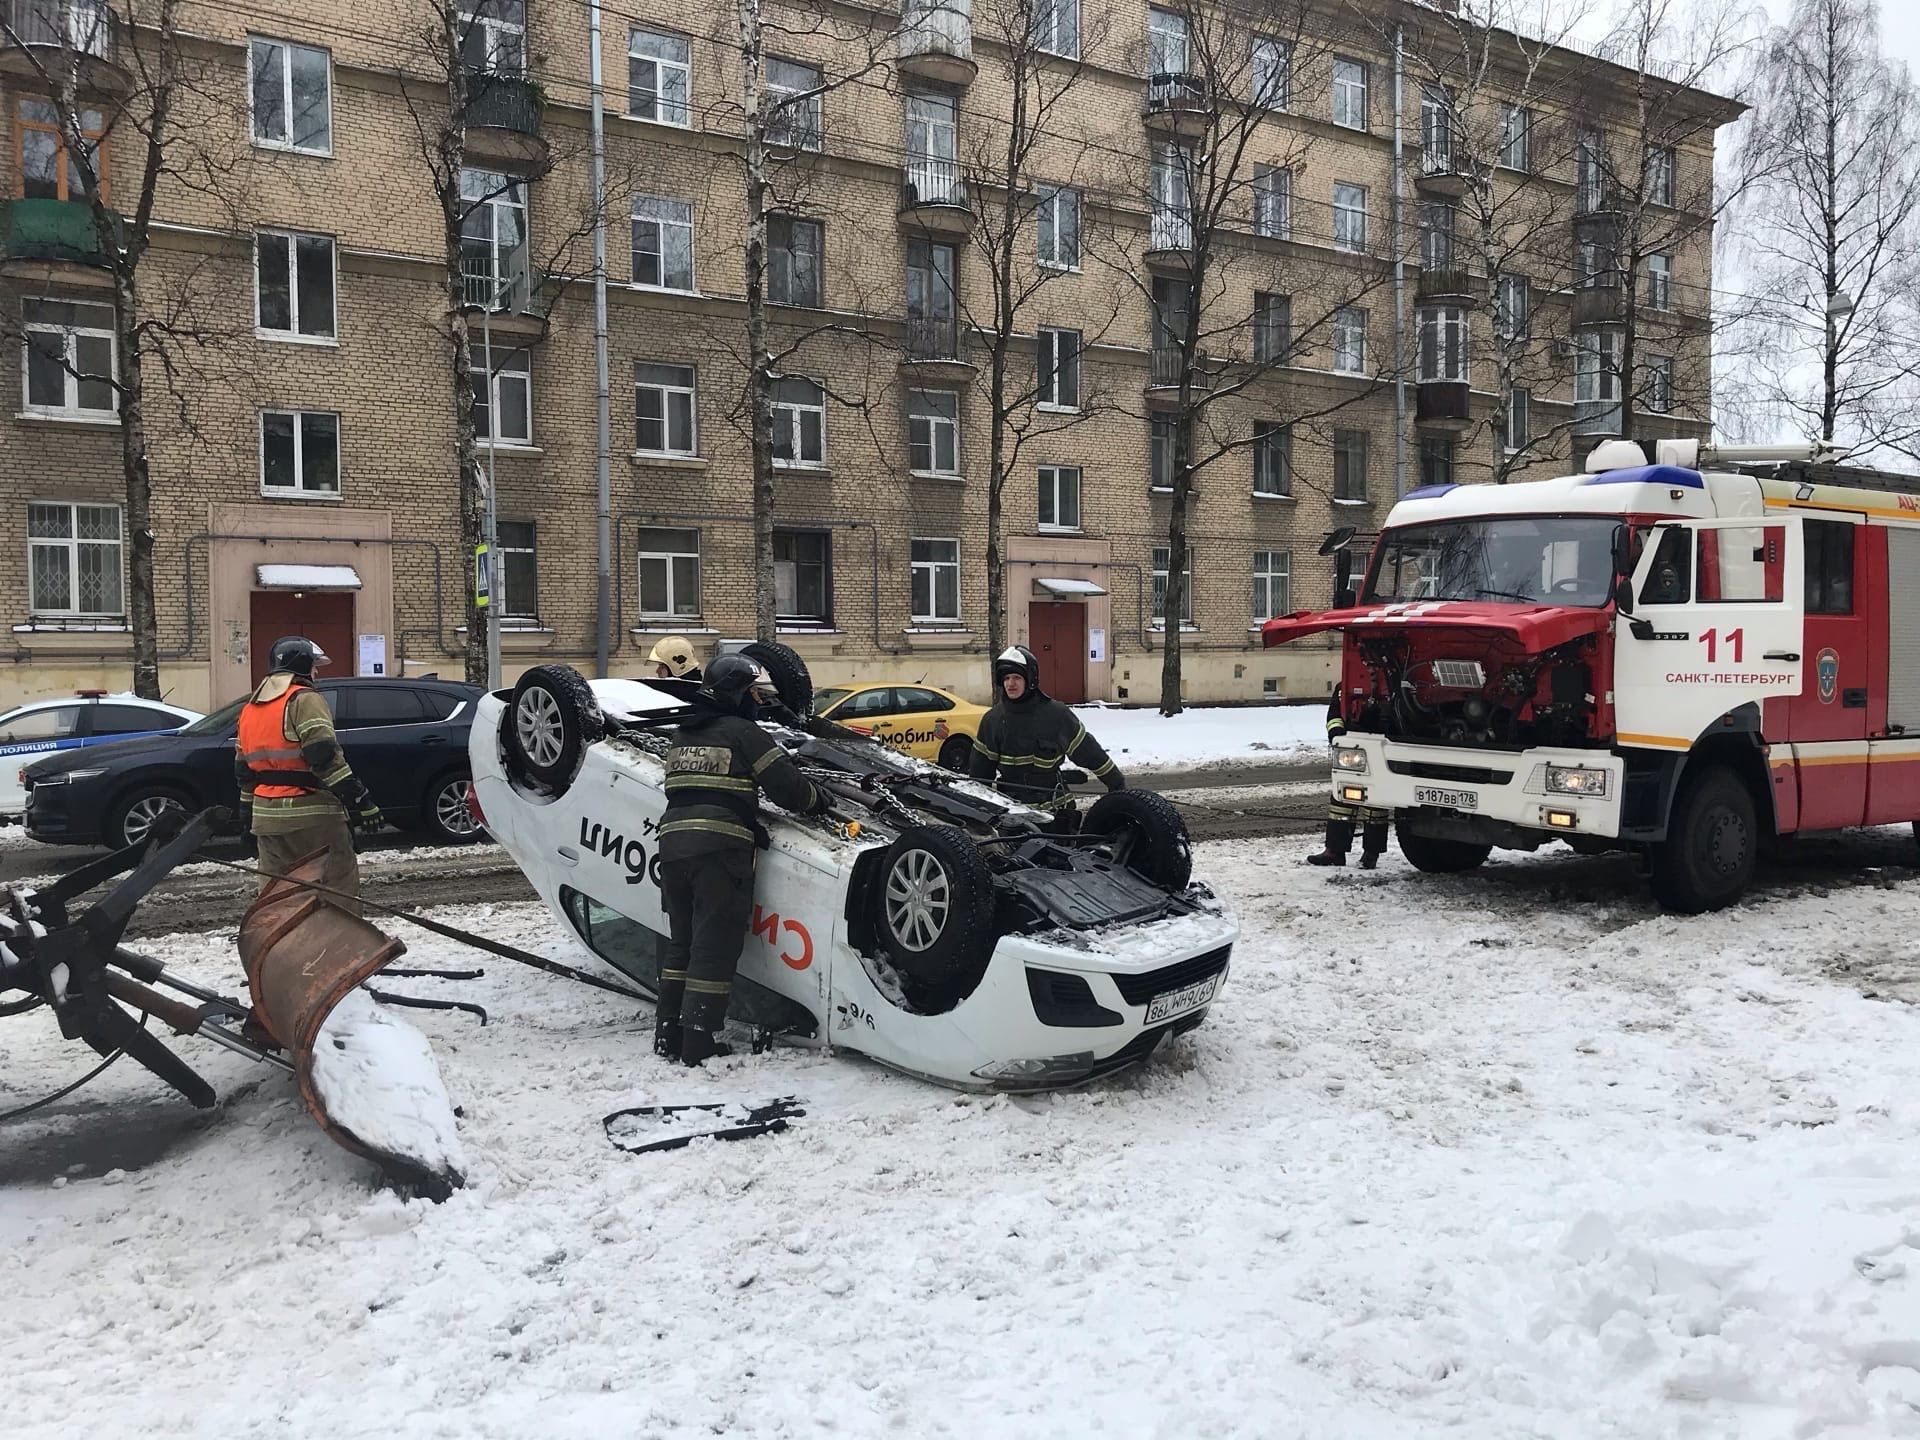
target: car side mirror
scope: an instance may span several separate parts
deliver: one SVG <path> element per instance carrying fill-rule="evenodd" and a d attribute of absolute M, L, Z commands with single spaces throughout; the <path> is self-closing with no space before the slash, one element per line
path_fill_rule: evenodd
<path fill-rule="evenodd" d="M 1625 615 L 1631 615 L 1634 610 L 1634 599 L 1631 580 L 1627 578 L 1621 578 L 1616 583 L 1613 597 L 1617 611 Z"/>
<path fill-rule="evenodd" d="M 1344 551 L 1358 532 L 1354 526 L 1340 526 L 1329 532 L 1318 547 L 1318 554 L 1324 556 Z"/>

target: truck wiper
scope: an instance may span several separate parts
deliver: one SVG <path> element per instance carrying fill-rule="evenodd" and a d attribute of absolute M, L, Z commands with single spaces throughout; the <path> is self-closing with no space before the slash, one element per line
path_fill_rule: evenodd
<path fill-rule="evenodd" d="M 1492 596 L 1504 598 L 1509 598 L 1526 603 L 1540 603 L 1536 597 L 1506 590 L 1492 589 L 1483 587 L 1476 590 L 1477 596 Z"/>

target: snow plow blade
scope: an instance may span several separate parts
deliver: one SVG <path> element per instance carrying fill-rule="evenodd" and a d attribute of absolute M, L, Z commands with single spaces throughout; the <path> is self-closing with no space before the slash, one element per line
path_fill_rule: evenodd
<path fill-rule="evenodd" d="M 406 951 L 404 944 L 363 919 L 332 904 L 310 887 L 323 882 L 324 852 L 300 860 L 287 875 L 269 881 L 242 920 L 238 942 L 257 1022 L 292 1058 L 303 1102 L 326 1134 L 345 1149 L 371 1160 L 398 1185 L 435 1201 L 443 1200 L 464 1184 L 464 1165 L 451 1106 L 424 1036 L 377 1009 L 358 987 Z"/>

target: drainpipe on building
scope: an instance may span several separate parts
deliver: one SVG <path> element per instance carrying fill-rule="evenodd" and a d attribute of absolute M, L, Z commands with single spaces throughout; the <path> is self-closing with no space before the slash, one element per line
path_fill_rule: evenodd
<path fill-rule="evenodd" d="M 1396 500 L 1407 493 L 1406 389 L 1405 370 L 1407 352 L 1405 342 L 1405 281 L 1403 219 L 1404 158 L 1403 149 L 1403 80 L 1404 74 L 1403 29 L 1396 25 L 1394 44 L 1394 131 L 1393 144 L 1394 178 L 1392 194 L 1391 232 L 1394 249 L 1394 314 L 1395 412 L 1394 431 Z"/>
<path fill-rule="evenodd" d="M 608 326 L 605 198 L 605 151 L 601 13 L 600 0 L 590 0 L 591 127 L 592 201 L 594 206 L 593 259 L 596 366 L 597 480 L 598 555 L 597 563 L 596 676 L 608 677 L 612 619 L 610 607 L 611 529 L 609 333 Z"/>
<path fill-rule="evenodd" d="M 501 414 L 490 337 L 490 315 L 501 303 L 505 288 L 500 276 L 496 273 L 494 291 L 481 315 L 483 349 L 489 359 L 485 381 L 488 392 L 487 481 L 484 535 L 487 554 L 488 596 L 484 612 L 488 690 L 497 690 L 502 686 L 500 615 L 503 601 L 501 581 L 503 573 L 497 535 L 496 435 Z"/>

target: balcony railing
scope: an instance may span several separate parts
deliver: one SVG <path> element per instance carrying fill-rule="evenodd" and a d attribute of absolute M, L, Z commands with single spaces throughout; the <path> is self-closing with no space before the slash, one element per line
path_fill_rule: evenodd
<path fill-rule="evenodd" d="M 0 257 L 11 260 L 47 261 L 107 268 L 112 258 L 101 245 L 91 203 L 85 200 L 19 199 L 0 203 Z M 123 245 L 120 215 L 108 211 L 114 246 Z"/>
<path fill-rule="evenodd" d="M 1156 208 L 1152 213 L 1150 227 L 1150 249 L 1157 251 L 1186 251 L 1192 248 L 1192 224 L 1190 214 L 1184 211 Z"/>
<path fill-rule="evenodd" d="M 1156 388 L 1174 388 L 1180 384 L 1183 369 L 1181 349 L 1177 346 L 1167 345 L 1155 345 L 1150 352 L 1150 384 Z"/>
<path fill-rule="evenodd" d="M 1207 106 L 1208 87 L 1204 76 L 1186 72 L 1173 71 L 1155 73 L 1148 76 L 1147 110 L 1149 114 L 1185 111 L 1203 111 Z"/>
<path fill-rule="evenodd" d="M 921 362 L 956 362 L 960 360 L 957 319 L 951 316 L 909 316 L 907 323 L 907 353 L 910 359 Z"/>
<path fill-rule="evenodd" d="M 103 59 L 109 58 L 112 18 L 107 0 L 7 0 L 8 24 L 23 44 L 57 47 Z"/>
<path fill-rule="evenodd" d="M 930 156 L 910 155 L 907 160 L 904 199 L 906 205 L 945 205 L 965 208 L 968 204 L 967 190 L 960 176 L 960 168 L 957 160 Z"/>
<path fill-rule="evenodd" d="M 464 302 L 466 306 L 498 313 L 525 312 L 530 308 L 532 293 L 532 272 L 529 258 L 524 250 L 501 253 L 490 248 L 473 247 L 465 251 L 462 258 L 462 271 Z"/>
<path fill-rule="evenodd" d="M 468 75 L 467 125 L 510 131 L 529 136 L 539 136 L 543 108 L 538 92 L 530 81 L 521 76 L 495 72 L 478 72 Z"/>

